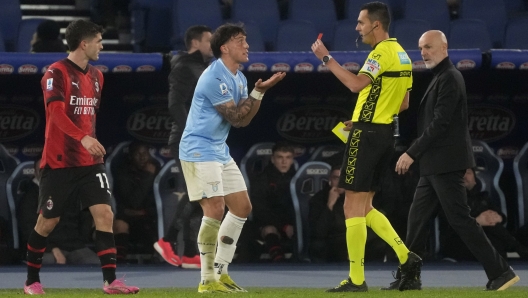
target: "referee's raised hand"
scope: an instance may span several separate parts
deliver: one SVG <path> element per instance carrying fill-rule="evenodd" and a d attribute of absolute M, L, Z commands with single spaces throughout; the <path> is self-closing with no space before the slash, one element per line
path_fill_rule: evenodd
<path fill-rule="evenodd" d="M 81 143 L 83 146 L 92 156 L 97 157 L 103 157 L 106 153 L 105 148 L 99 143 L 97 139 L 94 138 L 87 135 L 81 139 Z"/>

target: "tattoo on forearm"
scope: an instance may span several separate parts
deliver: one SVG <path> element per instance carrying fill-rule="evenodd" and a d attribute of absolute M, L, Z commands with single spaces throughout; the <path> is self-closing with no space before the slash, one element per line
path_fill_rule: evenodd
<path fill-rule="evenodd" d="M 215 106 L 216 110 L 229 122 L 230 122 L 232 126 L 236 127 L 240 127 L 246 116 L 249 114 L 253 107 L 256 99 L 250 96 L 249 95 L 248 99 L 244 100 L 237 105 L 233 101 Z"/>

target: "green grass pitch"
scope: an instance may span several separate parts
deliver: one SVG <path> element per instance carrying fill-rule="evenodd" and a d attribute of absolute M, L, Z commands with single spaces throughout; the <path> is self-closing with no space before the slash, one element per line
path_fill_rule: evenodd
<path fill-rule="evenodd" d="M 474 298 L 498 297 L 502 298 L 519 297 L 528 297 L 528 287 L 516 287 L 514 286 L 503 292 L 488 292 L 484 291 L 480 288 L 426 288 L 421 291 L 407 291 L 403 292 L 395 291 L 381 291 L 378 289 L 371 289 L 366 293 L 325 293 L 323 289 L 283 288 L 248 288 L 249 293 L 219 294 L 198 294 L 196 288 L 165 288 L 161 289 L 149 288 L 142 289 L 136 296 L 161 298 L 168 297 L 175 298 L 198 297 L 236 295 L 236 297 L 267 298 L 300 298 L 323 297 L 351 297 L 355 295 L 362 297 L 397 297 L 406 298 L 419 297 L 434 298 L 439 297 Z M 58 289 L 50 288 L 45 289 L 46 293 L 45 297 L 63 297 L 67 298 L 96 297 L 109 297 L 99 289 Z M 0 297 L 23 297 L 23 289 L 0 289 Z"/>

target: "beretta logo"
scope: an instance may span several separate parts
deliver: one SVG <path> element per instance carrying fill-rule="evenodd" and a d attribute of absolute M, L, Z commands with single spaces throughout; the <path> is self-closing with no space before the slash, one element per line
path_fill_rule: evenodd
<path fill-rule="evenodd" d="M 22 148 L 22 154 L 29 157 L 33 157 L 40 156 L 43 150 L 43 145 L 41 144 L 29 144 L 31 145 L 27 145 Z"/>
<path fill-rule="evenodd" d="M 294 68 L 294 72 L 303 73 L 311 72 L 314 70 L 314 66 L 310 63 L 305 62 L 297 64 Z"/>
<path fill-rule="evenodd" d="M 172 122 L 166 105 L 154 105 L 156 106 L 151 106 L 140 109 L 131 114 L 127 121 L 127 129 L 130 134 L 140 140 L 148 142 L 165 143 L 168 141 L 168 137 L 170 133 Z"/>
<path fill-rule="evenodd" d="M 153 72 L 155 71 L 155 67 L 151 65 L 142 65 L 136 68 L 136 72 Z"/>
<path fill-rule="evenodd" d="M 0 142 L 3 142 L 17 140 L 29 135 L 35 131 L 39 124 L 40 118 L 36 111 L 20 106 L 2 105 L 4 106 L 0 106 Z"/>
<path fill-rule="evenodd" d="M 109 69 L 106 65 L 95 65 L 94 67 L 101 71 L 102 73 L 106 73 L 110 70 Z"/>
<path fill-rule="evenodd" d="M 290 70 L 291 69 L 289 64 L 285 63 L 276 63 L 272 65 L 271 70 L 273 72 L 289 72 Z"/>
<path fill-rule="evenodd" d="M 340 108 L 327 106 L 314 105 L 295 108 L 284 113 L 279 119 L 277 123 L 277 129 L 280 135 L 286 139 L 298 142 L 310 142 L 329 141 L 336 138 L 331 131 L 339 121 L 345 121 L 351 117 L 351 113 Z"/>
<path fill-rule="evenodd" d="M 519 152 L 519 150 L 517 147 L 513 146 L 504 146 L 506 147 L 499 148 L 497 151 L 497 155 L 503 159 L 512 159 L 516 157 Z"/>
<path fill-rule="evenodd" d="M 457 69 L 462 70 L 467 70 L 474 69 L 476 65 L 476 64 L 473 60 L 465 59 L 460 61 L 456 64 Z"/>
<path fill-rule="evenodd" d="M 38 70 L 37 66 L 30 64 L 24 64 L 18 68 L 18 74 L 35 74 L 39 71 Z"/>
<path fill-rule="evenodd" d="M 415 71 L 421 71 L 426 69 L 426 66 L 424 61 L 422 60 L 417 60 L 412 63 L 412 70 Z"/>
<path fill-rule="evenodd" d="M 126 65 L 118 65 L 113 68 L 112 72 L 117 73 L 127 73 L 132 71 L 132 68 L 130 66 Z"/>
<path fill-rule="evenodd" d="M 343 67 L 344 68 L 351 72 L 358 72 L 360 69 L 360 65 L 358 63 L 354 62 L 347 62 L 342 65 Z"/>
<path fill-rule="evenodd" d="M 6 64 L 0 64 L 0 74 L 12 74 L 14 71 L 14 67 L 12 65 Z"/>
<path fill-rule="evenodd" d="M 329 68 L 325 65 L 323 65 L 322 63 L 318 65 L 317 70 L 319 72 L 330 72 Z"/>
<path fill-rule="evenodd" d="M 520 70 L 527 70 L 528 68 L 528 62 L 523 62 L 525 63 L 522 63 L 519 67 Z"/>
<path fill-rule="evenodd" d="M 248 66 L 248 71 L 253 72 L 265 72 L 267 70 L 267 66 L 263 63 L 254 63 Z"/>
<path fill-rule="evenodd" d="M 470 105 L 468 108 L 468 127 L 472 139 L 476 139 L 488 142 L 500 139 L 508 135 L 512 131 L 515 126 L 516 118 L 513 112 L 500 106 L 488 105 Z"/>
<path fill-rule="evenodd" d="M 41 73 L 45 73 L 49 67 L 51 65 L 49 64 L 41 68 Z"/>
<path fill-rule="evenodd" d="M 514 63 L 505 61 L 506 62 L 501 62 L 497 64 L 495 68 L 500 69 L 515 69 L 515 65 Z"/>

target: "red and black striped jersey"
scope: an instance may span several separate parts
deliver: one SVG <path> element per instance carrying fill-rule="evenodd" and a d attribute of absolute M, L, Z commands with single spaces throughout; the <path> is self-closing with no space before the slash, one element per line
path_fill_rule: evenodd
<path fill-rule="evenodd" d="M 80 141 L 86 135 L 96 138 L 95 128 L 96 124 L 96 114 L 99 108 L 101 99 L 101 92 L 104 80 L 102 73 L 96 68 L 88 64 L 84 70 L 69 59 L 64 59 L 54 63 L 48 68 L 41 81 L 41 85 L 46 112 L 45 142 L 42 157 L 41 167 L 49 166 L 54 169 L 71 167 L 86 166 L 103 163 L 102 157 L 94 158 L 82 145 Z"/>

